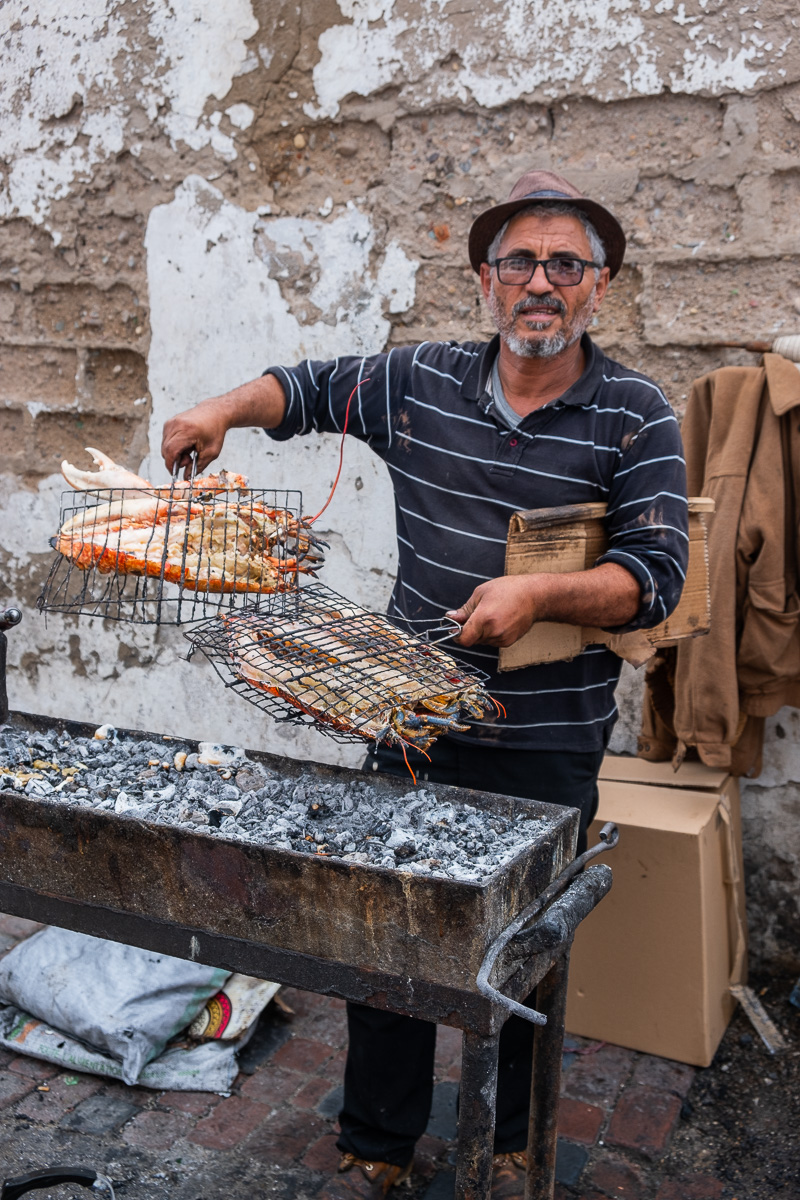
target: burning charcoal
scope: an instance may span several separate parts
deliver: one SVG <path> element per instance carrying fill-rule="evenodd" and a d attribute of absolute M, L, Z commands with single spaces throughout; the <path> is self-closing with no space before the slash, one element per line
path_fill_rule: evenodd
<path fill-rule="evenodd" d="M 184 767 L 187 770 L 195 770 L 199 764 L 199 759 L 197 753 L 191 753 L 186 756 Z"/>
<path fill-rule="evenodd" d="M 118 738 L 117 730 L 111 724 L 104 724 L 97 728 L 94 734 L 94 738 L 100 741 L 109 741 L 116 742 Z"/>
<path fill-rule="evenodd" d="M 114 811 L 117 813 L 124 813 L 135 807 L 134 803 L 125 791 L 120 791 L 117 796 L 114 805 Z"/>

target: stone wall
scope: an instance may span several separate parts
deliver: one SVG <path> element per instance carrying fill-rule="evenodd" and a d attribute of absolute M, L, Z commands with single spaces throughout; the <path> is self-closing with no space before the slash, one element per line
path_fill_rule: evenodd
<path fill-rule="evenodd" d="M 768 339 L 800 327 L 800 21 L 791 2 L 729 5 L 721 0 L 320 0 L 148 1 L 138 4 L 85 0 L 76 16 L 50 1 L 8 0 L 0 13 L 2 42 L 0 157 L 0 423 L 4 453 L 0 468 L 0 600 L 21 603 L 26 621 L 10 638 L 12 700 L 16 707 L 254 744 L 328 760 L 357 762 L 358 751 L 275 725 L 216 687 L 207 667 L 184 663 L 181 632 L 35 614 L 33 605 L 49 566 L 64 456 L 84 467 L 89 444 L 163 482 L 159 433 L 167 416 L 258 373 L 266 364 L 443 338 L 475 337 L 491 332 L 464 249 L 469 222 L 533 163 L 562 171 L 616 211 L 631 237 L 627 261 L 592 332 L 604 349 L 659 381 L 680 413 L 692 378 L 723 363 L 752 362 L 747 352 L 713 349 L 715 339 Z M 761 952 L 798 958 L 800 732 L 795 712 L 771 722 L 765 775 L 746 789 L 747 843 Z M 381 606 L 390 590 L 394 557 L 391 494 L 382 466 L 352 441 L 342 482 L 325 520 L 332 547 L 327 581 L 358 599 Z M 302 487 L 307 512 L 322 504 L 333 478 L 339 446 L 327 437 L 276 448 L 260 433 L 231 434 L 222 462 L 264 486 Z M 626 675 L 616 748 L 632 750 L 639 684 Z"/>

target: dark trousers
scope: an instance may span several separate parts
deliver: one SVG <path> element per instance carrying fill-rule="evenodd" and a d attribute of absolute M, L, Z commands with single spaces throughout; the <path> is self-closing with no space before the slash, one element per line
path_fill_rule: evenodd
<path fill-rule="evenodd" d="M 345 1073 L 344 1105 L 340 1115 L 339 1148 L 365 1159 L 404 1165 L 411 1159 L 416 1141 L 425 1132 L 431 1109 L 436 1026 L 432 1023 L 348 1002 L 349 1049 Z M 586 848 L 586 832 L 598 806 L 597 779 L 604 751 L 587 752 L 508 750 L 462 743 L 440 737 L 430 750 L 431 763 L 411 750 L 408 757 L 421 783 L 425 780 L 570 806 L 581 810 L 578 853 Z M 495 1151 L 507 1152 L 526 1148 L 533 1037 L 533 1024 L 512 1015 L 504 1025 L 500 1036 Z M 411 780 L 401 752 L 382 747 L 365 762 L 365 769 L 385 771 Z"/>

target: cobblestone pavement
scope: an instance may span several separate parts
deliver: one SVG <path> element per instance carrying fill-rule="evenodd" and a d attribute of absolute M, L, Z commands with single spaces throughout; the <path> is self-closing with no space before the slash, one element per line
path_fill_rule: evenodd
<path fill-rule="evenodd" d="M 68 1075 L 48 1064 L 0 1050 L 0 1179 L 62 1161 L 92 1165 L 113 1180 L 120 1200 L 243 1200 L 258 1197 L 292 1200 L 351 1200 L 373 1194 L 360 1174 L 337 1176 L 336 1123 L 344 1067 L 345 1015 L 343 1002 L 287 988 L 280 994 L 296 1013 L 292 1019 L 265 1018 L 242 1058 L 242 1070 L 229 1097 L 205 1093 L 154 1092 L 84 1075 Z M 710 1174 L 680 1175 L 669 1169 L 669 1147 L 697 1073 L 690 1067 L 625 1049 L 568 1038 L 560 1120 L 557 1200 L 719 1200 L 736 1195 Z M 452 1196 L 456 1093 L 460 1068 L 460 1034 L 441 1027 L 437 1042 L 435 1102 L 428 1131 L 418 1146 L 412 1179 L 397 1191 L 398 1200 L 448 1200 Z M 6 950 L 37 927 L 18 918 L 0 917 L 0 950 Z M 62 1187 L 52 1197 L 86 1196 L 80 1188 Z M 522 1185 L 505 1192 L 504 1200 L 522 1197 Z"/>

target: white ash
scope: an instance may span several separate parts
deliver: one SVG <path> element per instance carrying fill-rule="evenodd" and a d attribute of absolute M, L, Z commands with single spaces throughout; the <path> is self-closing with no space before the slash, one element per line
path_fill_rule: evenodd
<path fill-rule="evenodd" d="M 440 801 L 431 786 L 410 790 L 400 797 L 382 787 L 375 775 L 343 781 L 326 781 L 310 770 L 283 776 L 236 748 L 200 743 L 199 753 L 174 739 L 146 740 L 118 735 L 111 726 L 101 726 L 94 738 L 72 737 L 67 732 L 28 732 L 7 726 L 0 731 L 0 789 L 21 791 L 28 797 L 111 811 L 118 815 L 282 849 L 481 883 L 541 834 L 546 818 L 509 818 L 470 806 Z"/>

